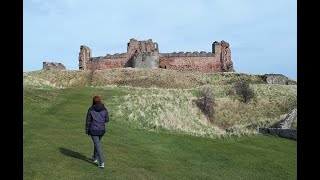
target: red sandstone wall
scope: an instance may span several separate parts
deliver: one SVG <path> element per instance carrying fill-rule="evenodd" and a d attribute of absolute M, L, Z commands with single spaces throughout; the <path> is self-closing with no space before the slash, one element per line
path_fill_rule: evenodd
<path fill-rule="evenodd" d="M 159 61 L 159 67 L 162 68 L 177 70 L 188 71 L 194 71 L 208 73 L 222 72 L 224 70 L 220 69 L 222 68 L 220 60 L 217 60 L 215 56 L 192 57 L 182 57 L 172 56 L 174 57 L 166 56 L 161 56 L 160 54 Z M 93 69 L 99 70 L 116 68 L 131 67 L 132 67 L 131 61 L 129 57 L 123 55 L 119 56 L 115 55 L 115 56 L 111 55 L 111 56 L 93 58 L 94 60 L 87 63 L 88 70 L 90 66 L 95 68 Z"/>
<path fill-rule="evenodd" d="M 162 68 L 177 70 L 190 71 L 195 71 L 209 73 L 222 72 L 221 68 L 221 64 L 219 60 L 218 62 L 214 56 L 210 57 L 160 57 L 159 60 L 159 67 Z"/>
<path fill-rule="evenodd" d="M 158 48 L 158 44 L 154 42 L 150 39 L 146 41 L 138 41 L 132 38 L 128 44 L 126 53 L 117 53 L 113 55 L 107 54 L 109 55 L 98 57 L 91 57 L 91 51 L 89 47 L 83 45 L 80 47 L 79 60 L 79 69 L 94 69 L 101 70 L 106 69 L 117 68 L 132 67 L 132 60 L 135 53 L 155 52 L 159 53 L 159 64 L 159 68 L 163 68 L 176 70 L 195 71 L 208 73 L 223 72 L 234 72 L 233 65 L 231 58 L 231 53 L 229 43 L 223 41 L 219 42 L 215 41 L 212 45 L 212 52 L 207 52 L 203 51 L 199 52 L 186 52 L 160 53 Z"/>
<path fill-rule="evenodd" d="M 87 67 L 91 67 L 90 64 L 94 67 L 94 69 L 98 70 L 109 69 L 116 68 L 120 68 L 127 67 L 131 65 L 128 57 L 124 57 L 120 58 L 100 58 L 96 60 L 93 61 L 93 63 L 90 63 L 91 61 L 87 64 Z"/>

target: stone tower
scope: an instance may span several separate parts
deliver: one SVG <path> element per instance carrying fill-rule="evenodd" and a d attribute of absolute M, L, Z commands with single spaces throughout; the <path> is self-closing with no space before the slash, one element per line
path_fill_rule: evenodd
<path fill-rule="evenodd" d="M 232 63 L 231 57 L 230 44 L 223 40 L 220 42 L 215 41 L 212 45 L 212 53 L 215 54 L 216 58 L 221 61 L 221 68 L 222 72 L 234 72 L 233 65 L 233 61 Z"/>
<path fill-rule="evenodd" d="M 138 41 L 132 38 L 128 44 L 127 51 L 128 56 L 133 57 L 131 58 L 132 62 L 132 67 L 135 68 L 144 68 L 153 69 L 158 67 L 159 59 L 159 55 L 158 44 L 154 42 L 153 43 L 151 38 L 146 41 Z"/>
<path fill-rule="evenodd" d="M 90 61 L 92 55 L 91 53 L 91 49 L 88 47 L 84 45 L 83 44 L 80 48 L 79 59 L 79 70 L 85 70 L 87 69 L 87 65 L 91 62 Z"/>
<path fill-rule="evenodd" d="M 141 52 L 159 52 L 158 48 L 158 44 L 153 42 L 152 43 L 152 39 L 148 39 L 147 41 L 137 41 L 136 39 L 132 38 L 128 44 L 127 49 L 127 53 L 128 55 L 132 55 L 136 52 L 140 53 Z"/>

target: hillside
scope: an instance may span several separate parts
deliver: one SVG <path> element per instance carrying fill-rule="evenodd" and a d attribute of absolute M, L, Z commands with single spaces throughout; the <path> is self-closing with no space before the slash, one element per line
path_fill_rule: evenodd
<path fill-rule="evenodd" d="M 297 104 L 297 89 L 296 85 L 285 85 L 267 84 L 263 80 L 262 75 L 252 75 L 240 73 L 225 73 L 209 74 L 189 72 L 181 72 L 169 70 L 154 70 L 134 69 L 128 68 L 126 69 L 116 69 L 100 71 L 37 71 L 24 73 L 24 88 L 26 93 L 35 89 L 55 89 L 91 87 L 97 92 L 112 90 L 116 92 L 123 92 L 123 95 L 115 97 L 114 101 L 119 104 L 114 112 L 114 118 L 127 123 L 137 128 L 152 131 L 160 131 L 165 130 L 170 132 L 191 134 L 196 136 L 215 137 L 237 136 L 242 135 L 257 134 L 257 127 L 269 126 L 285 117 L 285 115 Z M 217 105 L 215 108 L 215 122 L 209 123 L 205 116 L 197 107 L 194 102 L 201 94 L 204 87 L 210 87 L 212 91 Z M 233 83 L 241 80 L 248 82 L 256 95 L 254 100 L 247 103 L 240 102 L 238 97 L 231 93 Z M 108 105 L 108 99 L 111 97 L 103 97 Z"/>
<path fill-rule="evenodd" d="M 259 75 L 239 73 L 230 73 L 230 72 L 210 74 L 210 73 L 191 72 L 183 71 L 185 72 L 163 69 L 158 69 L 150 70 L 146 69 L 124 68 L 120 68 L 118 69 L 87 71 L 82 71 L 74 70 L 70 71 L 52 70 L 44 70 L 28 72 L 23 72 L 24 85 L 27 86 L 29 85 L 39 87 L 43 86 L 46 87 L 70 87 L 90 85 L 95 86 L 103 86 L 108 85 L 123 86 L 146 87 L 171 88 L 178 88 L 180 89 L 193 88 L 206 85 L 229 85 L 234 82 L 241 80 L 247 81 L 248 83 L 255 84 L 267 84 L 263 79 L 263 75 Z M 296 81 L 290 80 L 288 84 L 296 85 Z"/>
<path fill-rule="evenodd" d="M 114 69 L 103 71 L 37 71 L 24 73 L 23 132 L 24 179 L 183 179 L 266 179 L 296 179 L 296 141 L 271 136 L 259 135 L 257 131 L 258 127 L 271 125 L 281 119 L 297 104 L 297 85 L 286 85 L 266 84 L 261 75 L 254 75 L 231 73 L 205 74 L 164 70 Z M 110 113 L 110 120 L 107 126 L 107 131 L 102 141 L 102 147 L 105 154 L 106 166 L 105 170 L 100 170 L 90 160 L 93 147 L 90 138 L 85 135 L 84 130 L 85 115 L 94 95 L 100 95 Z M 216 102 L 214 123 L 210 123 L 194 102 L 199 98 L 206 87 L 211 89 Z M 233 92 L 233 83 L 239 80 L 249 82 L 256 95 L 253 100 L 243 104 Z"/>

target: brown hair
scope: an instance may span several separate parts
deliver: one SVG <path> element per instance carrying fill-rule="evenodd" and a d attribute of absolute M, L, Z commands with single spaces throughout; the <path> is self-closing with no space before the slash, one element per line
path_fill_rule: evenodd
<path fill-rule="evenodd" d="M 99 96 L 94 96 L 93 99 L 93 105 L 96 104 L 101 104 L 101 100 Z"/>

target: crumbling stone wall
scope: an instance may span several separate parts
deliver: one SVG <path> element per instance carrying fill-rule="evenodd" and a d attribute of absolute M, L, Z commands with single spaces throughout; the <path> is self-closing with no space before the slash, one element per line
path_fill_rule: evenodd
<path fill-rule="evenodd" d="M 269 134 L 274 135 L 285 138 L 295 140 L 297 140 L 297 130 L 293 129 L 289 129 L 273 128 L 259 128 L 259 132 L 263 134 Z"/>
<path fill-rule="evenodd" d="M 269 84 L 277 84 L 288 85 L 289 83 L 289 79 L 285 76 L 281 74 L 267 74 L 263 75 L 263 77 L 264 81 L 268 83 Z"/>
<path fill-rule="evenodd" d="M 66 70 L 66 68 L 62 63 L 54 62 L 43 62 L 43 70 Z"/>
<path fill-rule="evenodd" d="M 154 42 L 150 39 L 146 41 L 138 41 L 132 38 L 127 45 L 127 52 L 119 54 L 117 53 L 113 55 L 107 54 L 106 56 L 98 57 L 91 57 L 91 50 L 85 46 L 81 46 L 79 56 L 79 69 L 83 70 L 92 68 L 99 69 L 121 68 L 126 67 L 149 68 L 159 68 L 188 71 L 194 71 L 210 73 L 221 72 L 234 72 L 233 65 L 231 58 L 230 44 L 224 41 L 219 42 L 215 41 L 212 45 L 212 52 L 195 52 L 163 53 L 159 53 L 158 44 Z"/>
<path fill-rule="evenodd" d="M 297 108 L 293 108 L 295 109 L 291 110 L 291 112 L 287 114 L 287 115 L 284 119 L 280 121 L 274 126 L 275 128 L 288 129 L 292 126 L 291 125 L 296 118 L 297 116 Z"/>
<path fill-rule="evenodd" d="M 132 38 L 128 44 L 127 47 L 127 54 L 130 56 L 134 55 L 134 53 L 152 52 L 159 52 L 158 49 L 158 44 L 153 42 L 152 39 L 148 39 L 147 41 L 137 41 L 136 39 Z"/>
<path fill-rule="evenodd" d="M 297 130 L 295 129 L 290 129 L 292 123 L 297 116 L 297 108 L 292 109 L 285 118 L 274 125 L 273 127 L 269 128 L 265 127 L 263 128 L 259 128 L 259 132 L 263 134 L 267 134 L 276 135 L 281 137 L 290 139 L 297 140 Z"/>

